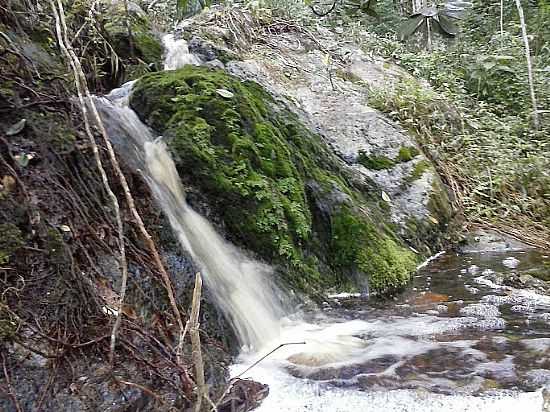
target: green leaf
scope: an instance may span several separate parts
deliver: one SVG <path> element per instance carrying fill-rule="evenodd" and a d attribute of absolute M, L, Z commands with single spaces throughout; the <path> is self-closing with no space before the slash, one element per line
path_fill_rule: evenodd
<path fill-rule="evenodd" d="M 402 41 L 408 38 L 414 34 L 422 23 L 424 22 L 425 18 L 423 15 L 414 15 L 401 24 L 398 31 L 398 38 Z"/>
<path fill-rule="evenodd" d="M 444 34 L 446 33 L 450 36 L 455 36 L 458 34 L 459 30 L 458 26 L 453 22 L 451 18 L 448 17 L 444 14 L 440 14 L 439 17 L 439 24 Z"/>

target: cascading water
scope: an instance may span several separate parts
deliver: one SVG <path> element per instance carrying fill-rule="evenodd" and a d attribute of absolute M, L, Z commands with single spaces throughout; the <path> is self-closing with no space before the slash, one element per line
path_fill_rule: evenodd
<path fill-rule="evenodd" d="M 131 83 L 96 101 L 111 137 L 128 162 L 142 172 L 183 247 L 202 269 L 206 285 L 219 307 L 226 315 L 244 347 L 252 350 L 244 351 L 232 369 L 236 375 L 254 362 L 259 354 L 286 342 L 305 341 L 306 345 L 286 346 L 253 368 L 247 376 L 270 385 L 270 395 L 258 410 L 267 411 L 349 412 L 354 411 L 516 411 L 519 407 L 526 411 L 541 411 L 543 402 L 541 392 L 517 392 L 532 378 L 534 383 L 525 390 L 538 389 L 542 365 L 550 364 L 550 332 L 547 327 L 525 331 L 515 329 L 522 318 L 509 307 L 527 307 L 527 322 L 537 322 L 550 308 L 550 298 L 535 294 L 527 295 L 512 288 L 503 289 L 475 271 L 488 263 L 482 259 L 473 266 L 471 259 L 456 262 L 452 256 L 442 256 L 450 270 L 438 269 L 438 259 L 424 267 L 415 279 L 415 287 L 395 302 L 380 308 L 359 300 L 341 307 L 343 295 L 334 299 L 322 310 L 304 315 L 308 319 L 288 320 L 285 294 L 273 282 L 271 268 L 248 258 L 222 238 L 208 221 L 189 207 L 174 164 L 164 142 L 153 135 L 128 105 Z M 201 60 L 189 54 L 186 43 L 169 36 L 163 40 L 167 49 L 164 69 L 173 70 L 185 64 L 199 64 Z M 489 384 L 509 391 L 495 391 L 487 396 L 472 396 L 487 390 Z M 516 358 L 515 354 L 522 351 L 532 352 L 533 358 Z"/>
<path fill-rule="evenodd" d="M 146 165 L 141 170 L 157 201 L 169 219 L 170 223 L 182 246 L 202 269 L 206 285 L 213 296 L 219 308 L 226 314 L 242 345 L 246 347 L 259 349 L 264 344 L 277 338 L 280 329 L 279 323 L 285 312 L 283 306 L 285 299 L 283 294 L 272 281 L 272 271 L 270 267 L 248 258 L 221 237 L 208 221 L 187 205 L 184 193 L 177 170 L 164 142 L 160 137 L 156 139 L 128 105 L 128 95 L 131 89 L 131 84 L 114 91 L 106 98 L 98 98 L 96 102 L 111 137 L 119 146 L 123 146 L 132 156 L 131 162 L 135 165 Z"/>

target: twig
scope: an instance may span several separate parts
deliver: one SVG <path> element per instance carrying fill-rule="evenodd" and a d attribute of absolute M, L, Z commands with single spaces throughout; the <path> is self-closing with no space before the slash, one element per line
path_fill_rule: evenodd
<path fill-rule="evenodd" d="M 23 411 L 18 401 L 15 393 L 11 384 L 11 381 L 7 370 L 5 356 L 4 358 L 4 354 L 2 354 L 3 373 L 5 378 L 8 391 L 8 393 L 14 404 L 17 412 L 23 412 Z"/>
<path fill-rule="evenodd" d="M 235 381 L 250 370 L 257 365 L 266 358 L 281 348 L 285 346 L 292 345 L 303 345 L 307 342 L 303 341 L 301 342 L 295 342 L 283 343 L 276 347 L 272 350 L 260 358 L 247 368 L 243 371 L 231 379 L 225 390 L 215 404 L 211 412 L 217 411 L 217 408 L 223 400 L 225 396 L 231 389 Z"/>
<path fill-rule="evenodd" d="M 113 205 L 117 224 L 119 249 L 119 263 L 122 273 L 122 282 L 118 312 L 111 335 L 110 355 L 109 356 L 111 365 L 113 364 L 114 358 L 114 350 L 116 342 L 116 334 L 119 327 L 121 319 L 122 307 L 124 301 L 127 278 L 127 266 L 125 249 L 123 225 L 118 200 L 111 188 L 99 154 L 99 150 L 91 128 L 89 113 L 84 98 L 84 94 L 90 101 L 86 78 L 83 73 L 79 60 L 74 51 L 68 38 L 68 32 L 65 20 L 65 16 L 61 0 L 57 0 L 57 8 L 53 0 L 50 0 L 50 5 L 55 16 L 57 40 L 62 51 L 65 55 L 72 69 L 73 73 L 79 101 L 80 109 L 82 113 L 86 132 L 91 144 L 97 168 L 100 172 L 103 185 Z"/>
<path fill-rule="evenodd" d="M 200 272 L 196 274 L 192 303 L 191 313 L 187 325 L 189 328 L 192 347 L 192 355 L 195 371 L 195 379 L 197 386 L 197 399 L 195 405 L 195 411 L 200 412 L 203 398 L 208 399 L 208 388 L 205 382 L 204 371 L 204 366 L 202 356 L 199 329 L 200 325 L 199 321 L 200 307 L 200 302 L 202 290 L 202 280 Z"/>
<path fill-rule="evenodd" d="M 176 351 L 177 364 L 182 364 L 181 355 L 185 333 L 184 325 L 177 305 L 169 276 L 165 269 L 153 239 L 146 229 L 143 221 L 136 207 L 126 179 L 120 167 L 110 140 L 87 85 L 86 79 L 78 58 L 70 46 L 64 47 L 68 42 L 67 34 L 68 32 L 64 18 L 63 6 L 61 0 L 57 0 L 58 12 L 52 0 L 49 1 L 55 13 L 59 40 L 70 61 L 74 74 L 82 110 L 88 130 L 89 126 L 87 103 L 92 112 L 93 119 L 100 131 L 112 165 L 123 189 L 128 206 L 147 245 L 157 267 L 161 274 L 171 307 L 180 331 L 179 342 Z M 125 254 L 122 254 L 124 242 L 122 230 L 120 230 L 119 237 L 121 241 L 121 253 L 122 281 L 119 304 L 119 308 L 111 336 L 111 363 L 112 361 L 117 331 L 120 325 L 128 275 Z M 117 221 L 121 222 L 118 204 L 116 200 L 115 212 L 118 210 Z M 187 383 L 192 381 L 183 368 L 182 368 Z M 98 157 L 98 150 L 94 139 L 93 151 Z M 85 103 L 83 98 L 82 91 L 87 99 Z M 113 193 L 113 203 L 115 204 L 116 197 Z M 63 36 L 61 32 L 61 24 L 63 28 Z"/>

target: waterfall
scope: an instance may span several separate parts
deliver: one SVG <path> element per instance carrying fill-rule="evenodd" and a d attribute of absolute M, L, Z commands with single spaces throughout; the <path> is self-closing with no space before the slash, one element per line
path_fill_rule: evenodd
<path fill-rule="evenodd" d="M 269 266 L 250 259 L 219 235 L 210 222 L 191 208 L 187 203 L 177 170 L 165 143 L 161 137 L 156 137 L 129 106 L 129 97 L 133 83 L 129 82 L 106 96 L 95 100 L 110 137 L 120 150 L 127 155 L 127 162 L 141 171 L 156 200 L 166 216 L 182 247 L 200 268 L 208 290 L 231 324 L 242 346 L 258 350 L 267 343 L 277 339 L 280 332 L 280 320 L 284 315 L 284 293 L 272 282 L 273 272 Z M 165 65 L 167 69 L 175 69 L 184 64 L 197 63 L 197 59 L 188 53 L 184 40 L 175 41 L 170 35 L 163 40 L 167 48 Z"/>

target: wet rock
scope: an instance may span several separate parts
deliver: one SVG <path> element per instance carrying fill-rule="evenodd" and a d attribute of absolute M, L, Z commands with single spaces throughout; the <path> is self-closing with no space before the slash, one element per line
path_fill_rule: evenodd
<path fill-rule="evenodd" d="M 448 306 L 444 305 L 438 305 L 437 304 L 436 309 L 439 313 L 447 313 L 449 309 Z"/>
<path fill-rule="evenodd" d="M 477 265 L 472 265 L 467 269 L 467 273 L 474 275 L 478 273 L 480 269 Z"/>
<path fill-rule="evenodd" d="M 464 285 L 465 289 L 470 293 L 473 294 L 477 294 L 479 291 L 479 289 L 471 286 L 472 285 Z"/>
<path fill-rule="evenodd" d="M 528 382 L 538 388 L 542 386 L 550 386 L 550 371 L 546 369 L 533 369 L 535 370 L 528 371 L 525 376 L 527 377 Z"/>
<path fill-rule="evenodd" d="M 500 315 L 500 311 L 496 306 L 488 304 L 480 303 L 475 304 L 471 304 L 464 307 L 459 310 L 459 313 L 464 316 L 474 316 L 478 318 L 488 319 L 492 318 L 496 318 Z"/>
<path fill-rule="evenodd" d="M 502 282 L 503 285 L 511 286 L 515 288 L 528 289 L 534 289 L 539 291 L 546 292 L 549 288 L 548 283 L 542 280 L 536 278 L 531 275 L 527 274 L 518 274 L 514 273 L 507 276 L 503 277 Z"/>
<path fill-rule="evenodd" d="M 534 311 L 535 310 L 533 306 L 527 305 L 512 305 L 509 310 L 513 312 L 524 313 L 530 313 Z"/>
<path fill-rule="evenodd" d="M 269 394 L 269 386 L 247 379 L 237 379 L 232 382 L 230 390 L 221 402 L 217 409 L 220 412 L 242 412 L 251 410 L 257 408 L 261 403 Z"/>
<path fill-rule="evenodd" d="M 513 257 L 508 257 L 502 261 L 502 264 L 507 267 L 513 269 L 517 268 L 519 266 L 520 262 L 517 258 Z"/>
<path fill-rule="evenodd" d="M 518 251 L 531 249 L 533 248 L 509 236 L 492 231 L 480 230 L 469 235 L 467 244 L 461 250 L 466 253 L 478 253 L 495 252 Z"/>

